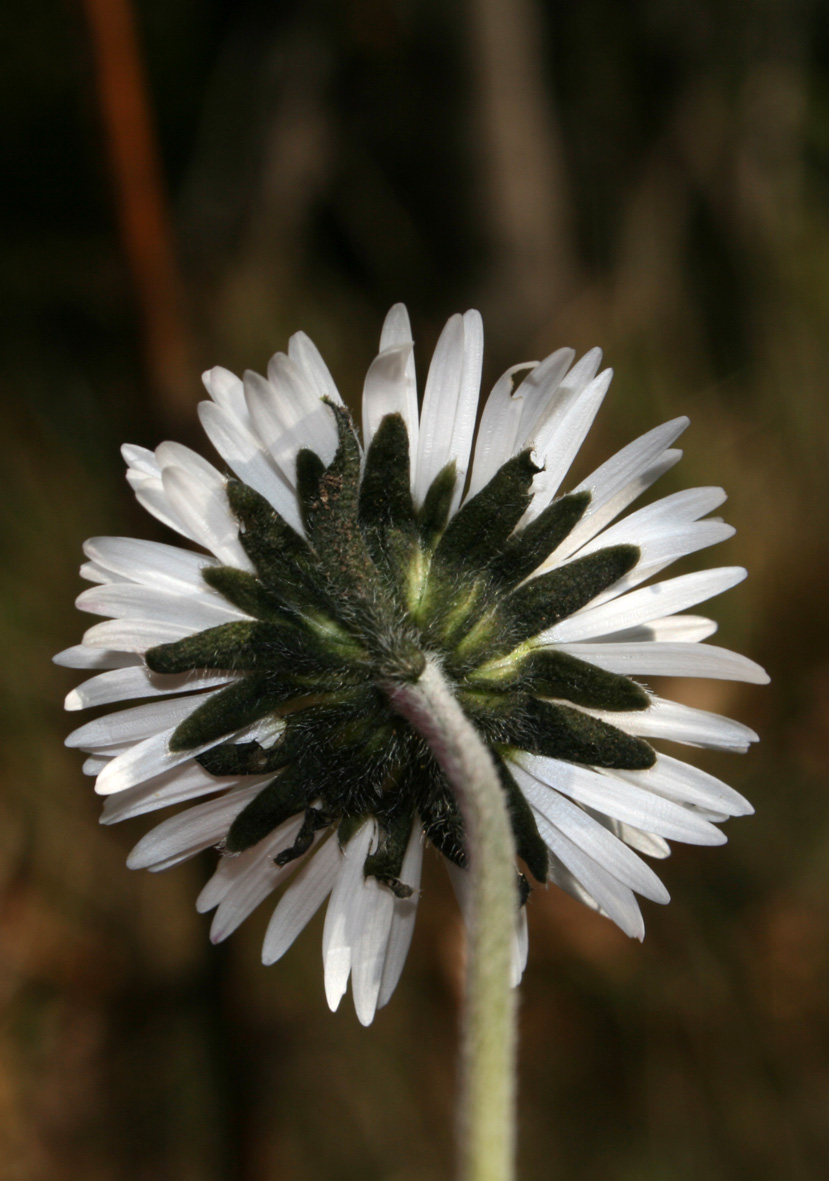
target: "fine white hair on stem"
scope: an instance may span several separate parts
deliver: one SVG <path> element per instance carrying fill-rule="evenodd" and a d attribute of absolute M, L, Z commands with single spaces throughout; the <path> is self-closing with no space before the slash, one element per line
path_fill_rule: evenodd
<path fill-rule="evenodd" d="M 514 1169 L 516 1004 L 512 984 L 512 950 L 518 904 L 515 864 L 515 845 L 500 779 L 488 748 L 458 703 L 436 660 L 430 658 L 417 682 L 391 685 L 386 688 L 393 707 L 420 732 L 455 791 L 465 824 L 470 899 L 469 957 L 462 1040 L 460 1117 L 461 1175 L 469 1179 L 487 1177 L 509 1179 Z"/>

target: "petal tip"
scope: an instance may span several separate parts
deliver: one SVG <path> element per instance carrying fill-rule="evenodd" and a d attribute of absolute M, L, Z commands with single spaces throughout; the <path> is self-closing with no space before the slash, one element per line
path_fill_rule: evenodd
<path fill-rule="evenodd" d="M 118 770 L 109 774 L 112 763 L 107 765 L 98 775 L 95 784 L 94 790 L 97 795 L 108 796 L 116 793 L 122 789 L 117 779 Z"/>
<path fill-rule="evenodd" d="M 376 1006 L 365 1004 L 358 1005 L 355 1000 L 355 1011 L 360 1024 L 365 1028 L 369 1027 L 373 1022 L 376 1011 Z"/>

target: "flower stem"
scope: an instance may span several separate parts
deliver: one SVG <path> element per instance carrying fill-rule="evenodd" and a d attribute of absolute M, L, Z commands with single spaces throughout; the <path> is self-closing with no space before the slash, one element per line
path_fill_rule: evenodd
<path fill-rule="evenodd" d="M 510 1181 L 514 1177 L 516 1004 L 511 982 L 511 954 L 518 902 L 514 842 L 504 794 L 492 757 L 479 734 L 461 708 L 435 660 L 429 658 L 422 676 L 415 682 L 387 687 L 392 706 L 421 733 L 456 793 L 465 826 L 472 903 L 469 939 L 469 953 L 461 1052 L 459 1122 L 460 1150 L 461 1181 Z"/>

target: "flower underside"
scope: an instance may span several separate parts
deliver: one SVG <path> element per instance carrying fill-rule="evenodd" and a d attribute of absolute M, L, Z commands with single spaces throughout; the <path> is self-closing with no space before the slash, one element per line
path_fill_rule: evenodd
<path fill-rule="evenodd" d="M 415 815 L 432 843 L 455 865 L 465 865 L 463 823 L 452 790 L 423 740 L 390 706 L 388 688 L 420 677 L 428 655 L 439 659 L 462 706 L 490 746 L 507 796 L 519 856 L 539 882 L 547 881 L 548 854 L 529 805 L 509 772 L 509 751 L 517 749 L 593 767 L 633 770 L 651 767 L 656 759 L 651 746 L 576 707 L 621 712 L 648 708 L 649 697 L 636 682 L 540 644 L 538 634 L 586 605 L 634 567 L 641 553 L 635 545 L 610 546 L 530 578 L 579 522 L 591 498 L 586 491 L 562 497 L 521 528 L 538 468 L 529 449 L 508 460 L 488 483 L 449 519 L 457 478 L 453 462 L 437 475 L 418 509 L 411 494 L 408 433 L 400 414 L 385 416 L 363 461 L 349 412 L 329 402 L 338 427 L 338 450 L 328 467 L 309 449 L 297 456 L 297 492 L 306 538 L 290 527 L 261 495 L 241 482 L 229 480 L 227 493 L 242 545 L 256 572 L 208 565 L 203 578 L 251 620 L 229 623 L 148 650 L 145 661 L 153 672 L 226 671 L 236 676 L 228 687 L 212 695 L 177 727 L 169 744 L 173 751 L 202 750 L 197 759 L 211 775 L 274 775 L 232 823 L 225 845 L 230 854 L 250 848 L 291 817 L 305 813 L 297 839 L 275 859 L 282 866 L 307 851 L 319 830 L 335 824 L 344 844 L 367 815 L 378 819 L 382 836 L 364 869 L 403 898 L 412 892 L 399 876 Z M 273 719 L 280 731 L 275 742 L 227 741 L 227 736 L 264 719 Z"/>

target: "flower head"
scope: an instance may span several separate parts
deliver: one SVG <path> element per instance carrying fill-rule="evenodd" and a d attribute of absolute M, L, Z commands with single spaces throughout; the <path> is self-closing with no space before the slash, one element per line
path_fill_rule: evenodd
<path fill-rule="evenodd" d="M 411 941 L 425 838 L 444 856 L 464 906 L 465 831 L 453 791 L 419 734 L 394 709 L 394 686 L 418 680 L 428 660 L 439 663 L 460 704 L 492 752 L 506 796 L 519 858 L 522 902 L 534 880 L 554 882 L 641 939 L 643 924 L 635 894 L 666 903 L 665 887 L 639 855 L 666 857 L 668 839 L 708 845 L 725 841 L 717 822 L 752 810 L 740 794 L 690 764 L 656 751 L 650 739 L 743 751 L 757 736 L 738 722 L 660 698 L 634 678 L 664 675 L 766 681 L 756 663 L 704 642 L 716 624 L 684 611 L 741 581 L 743 569 L 722 568 L 652 581 L 671 562 L 732 535 L 731 527 L 707 515 L 725 499 L 716 487 L 679 492 L 616 520 L 681 454 L 671 446 L 688 422 L 679 418 L 635 440 L 564 496 L 559 490 L 611 382 L 595 349 L 575 363 L 571 349 L 507 371 L 488 395 L 476 433 L 483 339 L 478 313 L 452 316 L 438 341 L 418 413 L 411 332 L 405 308 L 393 307 L 363 389 L 362 440 L 318 351 L 301 332 L 269 364 L 267 378 L 210 370 L 199 418 L 228 472 L 178 444 L 124 448 L 129 480 L 143 506 L 200 550 L 123 538 L 87 541 L 80 609 L 108 617 L 56 660 L 94 674 L 67 697 L 67 709 L 147 699 L 80 726 L 67 742 L 86 751 L 107 824 L 179 803 L 188 805 L 143 837 L 127 864 L 159 871 L 215 845 L 221 860 L 196 905 L 216 912 L 210 936 L 222 941 L 271 893 L 282 891 L 264 938 L 263 961 L 276 962 L 327 897 L 323 946 L 327 1000 L 335 1009 L 351 979 L 357 1014 L 366 1025 L 395 989 Z M 517 913 L 514 954 L 516 980 L 527 956 L 524 906 Z"/>

